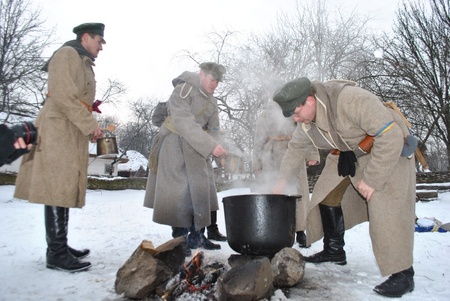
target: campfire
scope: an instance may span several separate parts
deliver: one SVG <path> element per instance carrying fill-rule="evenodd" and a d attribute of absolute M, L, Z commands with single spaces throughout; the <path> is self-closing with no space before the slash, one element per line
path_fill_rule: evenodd
<path fill-rule="evenodd" d="M 259 300 L 270 297 L 274 288 L 291 287 L 297 284 L 303 278 L 305 265 L 300 252 L 292 248 L 285 248 L 272 256 L 261 256 L 234 254 L 228 258 L 228 264 L 215 261 L 207 262 L 204 252 L 198 251 L 191 259 L 186 260 L 184 250 L 186 242 L 184 237 L 180 237 L 171 240 L 155 248 L 150 241 L 143 241 L 119 270 L 116 277 L 115 287 L 116 293 L 132 299 L 142 299 L 157 296 L 166 301 L 183 300 L 201 300 L 207 301 L 230 300 Z"/>
<path fill-rule="evenodd" d="M 225 271 L 225 266 L 218 262 L 203 266 L 204 256 L 204 252 L 197 252 L 189 262 L 185 263 L 182 271 L 168 282 L 165 293 L 162 297 L 163 300 L 171 301 L 185 294 L 189 294 L 191 296 L 194 294 L 200 294 L 210 300 L 216 300 L 215 293 L 215 284 L 220 275 Z"/>

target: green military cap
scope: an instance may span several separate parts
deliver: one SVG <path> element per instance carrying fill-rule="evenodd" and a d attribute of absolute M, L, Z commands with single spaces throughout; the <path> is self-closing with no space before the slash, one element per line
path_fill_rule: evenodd
<path fill-rule="evenodd" d="M 76 35 L 83 33 L 92 33 L 97 34 L 101 36 L 103 40 L 102 43 L 105 44 L 106 42 L 104 39 L 104 33 L 105 25 L 102 23 L 83 23 L 73 28 L 73 33 L 78 34 Z"/>
<path fill-rule="evenodd" d="M 282 110 L 285 117 L 290 117 L 298 106 L 304 104 L 306 100 L 310 93 L 311 87 L 311 83 L 309 79 L 305 77 L 301 77 L 293 80 L 287 83 L 280 88 L 274 95 L 273 100 L 278 103 Z"/>
<path fill-rule="evenodd" d="M 204 62 L 199 65 L 200 69 L 204 71 L 204 72 L 212 75 L 214 79 L 218 81 L 222 81 L 223 76 L 226 72 L 226 70 L 224 66 L 213 62 Z"/>

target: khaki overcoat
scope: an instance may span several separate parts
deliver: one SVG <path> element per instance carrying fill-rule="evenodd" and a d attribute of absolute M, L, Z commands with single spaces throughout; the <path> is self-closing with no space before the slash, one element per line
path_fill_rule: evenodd
<path fill-rule="evenodd" d="M 395 120 L 391 128 L 375 137 L 373 148 L 369 154 L 359 157 L 356 166 L 356 175 L 350 178 L 352 184 L 347 189 L 341 203 L 343 211 L 346 230 L 365 221 L 369 221 L 369 230 L 374 254 L 382 275 L 389 275 L 411 267 L 413 262 L 414 218 L 415 220 L 415 177 L 414 158 L 410 159 L 400 156 L 403 145 L 404 137 L 408 130 L 397 113 L 387 108 L 376 96 L 361 88 L 350 86 L 343 87 L 337 82 L 329 82 L 324 84 L 313 82 L 322 92 L 316 94 L 316 118 L 314 123 L 298 125 L 282 163 L 281 174 L 288 175 L 289 165 L 296 160 L 303 161 L 310 148 L 337 149 L 337 144 L 330 134 L 331 127 L 325 99 L 331 95 L 330 102 L 337 102 L 335 121 L 337 132 L 350 149 L 355 149 L 360 141 L 367 135 L 374 135 L 388 123 Z M 323 238 L 322 224 L 318 204 L 344 179 L 337 174 L 338 155 L 329 154 L 326 159 L 325 167 L 313 190 L 307 222 L 307 232 L 308 244 Z M 353 187 L 360 179 L 375 189 L 370 201 L 366 202 Z"/>
<path fill-rule="evenodd" d="M 79 208 L 84 206 L 87 183 L 87 172 L 89 155 L 88 150 L 89 135 L 98 125 L 97 121 L 80 101 L 92 105 L 95 97 L 96 84 L 93 70 L 94 62 L 86 56 L 80 56 L 74 48 L 66 46 L 56 51 L 50 61 L 48 68 L 48 94 L 44 106 L 40 111 L 35 123 L 38 129 L 38 144 L 32 148 L 31 153 L 24 155 L 16 182 L 15 197 L 35 203 L 72 208 Z"/>
<path fill-rule="evenodd" d="M 152 152 L 159 144 L 157 170 L 149 173 L 144 202 L 145 207 L 153 208 L 153 221 L 159 223 L 177 227 L 187 228 L 193 225 L 198 230 L 211 224 L 210 213 L 219 209 L 211 158 L 212 151 L 219 143 L 219 121 L 217 100 L 211 95 L 204 92 L 200 85 L 199 74 L 186 71 L 173 81 L 175 88 L 167 103 L 169 115 L 161 127 L 152 146 Z"/>
<path fill-rule="evenodd" d="M 297 125 L 293 119 L 284 117 L 281 109 L 275 101 L 270 100 L 266 108 L 258 117 L 255 132 L 254 144 L 252 162 L 252 169 L 257 175 L 257 183 L 256 187 L 252 187 L 252 191 L 256 193 L 271 193 L 274 184 L 277 178 L 283 157 L 288 147 L 288 144 Z M 287 184 L 285 194 L 297 194 L 303 196 L 297 200 L 296 212 L 296 231 L 303 231 L 306 227 L 306 216 L 310 201 L 308 181 L 305 162 L 295 161 L 291 166 L 291 172 Z M 314 151 L 306 160 L 320 161 L 318 152 Z"/>

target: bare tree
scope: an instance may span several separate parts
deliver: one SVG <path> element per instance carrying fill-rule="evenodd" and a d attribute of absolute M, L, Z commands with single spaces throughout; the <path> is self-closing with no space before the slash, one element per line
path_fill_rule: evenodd
<path fill-rule="evenodd" d="M 140 100 L 130 102 L 131 112 L 130 121 L 117 128 L 116 133 L 118 138 L 119 146 L 125 150 L 125 151 L 131 149 L 139 152 L 147 158 L 153 140 L 159 129 L 151 124 L 151 117 L 156 104 L 161 100 L 153 99 L 138 99 Z"/>
<path fill-rule="evenodd" d="M 41 55 L 43 50 L 51 43 L 50 38 L 53 32 L 43 28 L 43 22 L 40 18 L 40 10 L 33 10 L 28 0 L 0 0 L 0 109 L 2 121 L 7 121 L 12 116 L 35 117 L 45 94 L 46 75 L 41 70 L 44 64 L 44 60 Z"/>
<path fill-rule="evenodd" d="M 106 88 L 101 91 L 102 97 L 101 95 L 100 99 L 103 103 L 107 103 L 114 106 L 120 103 L 120 97 L 124 96 L 127 90 L 124 84 L 120 81 L 111 79 L 107 79 L 107 81 Z"/>
<path fill-rule="evenodd" d="M 416 0 L 408 2 L 404 2 L 398 11 L 393 37 L 386 35 L 379 42 L 379 47 L 383 49 L 383 58 L 381 62 L 383 74 L 374 77 L 376 84 L 383 99 L 397 102 L 413 126 L 416 135 L 420 138 L 421 142 L 426 143 L 432 136 L 443 144 L 447 151 L 447 169 L 450 165 L 450 43 L 449 39 L 450 33 L 450 25 L 449 0 L 429 0 L 427 4 L 422 1 Z"/>
<path fill-rule="evenodd" d="M 254 131 L 258 115 L 265 107 L 281 84 L 296 77 L 305 76 L 318 80 L 325 80 L 337 78 L 358 79 L 355 70 L 360 63 L 373 53 L 370 37 L 364 32 L 368 18 L 359 18 L 353 13 L 347 16 L 340 14 L 333 18 L 328 16 L 325 0 L 314 1 L 310 0 L 305 5 L 305 0 L 297 4 L 297 11 L 293 14 L 283 14 L 279 16 L 278 22 L 271 31 L 245 36 L 238 32 L 213 32 L 207 35 L 207 40 L 211 46 L 210 50 L 203 53 L 184 50 L 184 58 L 197 62 L 212 60 L 226 66 L 227 70 L 224 80 L 215 91 L 218 100 L 222 127 L 227 141 L 250 158 L 253 147 Z"/>
<path fill-rule="evenodd" d="M 361 76 L 360 72 L 356 72 L 361 64 L 374 54 L 370 36 L 365 31 L 369 17 L 357 17 L 353 12 L 348 15 L 344 15 L 338 11 L 334 17 L 329 16 L 326 0 L 297 2 L 297 10 L 292 14 L 283 13 L 279 17 L 276 25 L 270 32 L 259 34 L 254 34 L 245 42 L 234 48 L 233 55 L 226 58 L 227 66 L 232 72 L 228 74 L 221 90 L 225 91 L 226 101 L 223 105 L 223 111 L 226 115 L 227 119 L 223 126 L 232 136 L 233 141 L 247 154 L 251 153 L 253 146 L 254 129 L 258 115 L 265 107 L 268 101 L 276 90 L 282 83 L 300 76 L 306 76 L 313 80 L 347 79 L 358 80 Z"/>

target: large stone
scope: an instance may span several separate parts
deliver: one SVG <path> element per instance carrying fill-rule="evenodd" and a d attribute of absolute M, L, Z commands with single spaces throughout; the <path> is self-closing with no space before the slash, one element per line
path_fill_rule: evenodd
<path fill-rule="evenodd" d="M 280 251 L 272 258 L 271 263 L 273 276 L 273 280 L 274 286 L 279 287 L 290 287 L 295 285 L 300 282 L 303 278 L 305 273 L 305 263 L 302 255 L 298 250 L 291 248 L 285 248 Z"/>
<path fill-rule="evenodd" d="M 258 258 L 250 261 L 242 265 L 236 266 L 224 274 L 223 278 L 219 278 L 217 282 L 217 294 L 219 300 L 234 301 L 248 301 L 259 300 L 265 298 L 269 298 L 273 287 L 272 272 L 269 258 Z"/>
<path fill-rule="evenodd" d="M 152 254 L 156 258 L 164 262 L 171 270 L 174 275 L 180 271 L 185 262 L 185 257 L 186 259 L 184 248 L 187 248 L 185 236 L 181 236 L 170 240 L 159 246 L 155 250 L 156 252 Z"/>
<path fill-rule="evenodd" d="M 267 258 L 267 256 L 250 255 L 232 254 L 228 259 L 228 263 L 231 268 L 244 265 L 255 259 Z"/>
<path fill-rule="evenodd" d="M 158 248 L 154 248 L 151 242 L 144 240 L 133 253 L 130 257 L 118 271 L 116 276 L 115 287 L 116 294 L 124 294 L 125 297 L 133 299 L 142 299 L 153 294 L 156 288 L 166 282 L 178 272 L 185 259 L 183 248 L 184 238 L 182 237 L 167 242 Z"/>

